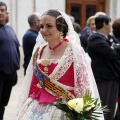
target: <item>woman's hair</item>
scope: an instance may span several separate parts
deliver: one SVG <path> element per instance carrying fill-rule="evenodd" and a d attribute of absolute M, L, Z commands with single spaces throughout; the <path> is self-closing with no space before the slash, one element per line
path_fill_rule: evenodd
<path fill-rule="evenodd" d="M 91 20 L 95 20 L 95 16 L 90 16 L 87 20 L 87 26 L 89 27 L 90 26 L 90 22 Z"/>
<path fill-rule="evenodd" d="M 66 37 L 68 30 L 68 26 L 65 20 L 61 15 L 60 12 L 56 11 L 58 10 L 51 10 L 53 9 L 49 10 L 42 15 L 43 16 L 44 15 L 48 15 L 54 17 L 56 20 L 56 26 L 59 31 L 63 33 L 63 37 Z"/>
<path fill-rule="evenodd" d="M 112 27 L 114 36 L 118 38 L 120 37 L 120 18 L 116 19 L 113 23 Z"/>
<path fill-rule="evenodd" d="M 74 29 L 79 35 L 81 31 L 81 28 L 79 24 L 75 22 L 74 21 L 73 26 Z"/>
<path fill-rule="evenodd" d="M 98 29 L 98 30 L 102 28 L 105 22 L 106 25 L 110 24 L 108 23 L 111 22 L 111 19 L 106 15 L 100 15 L 96 17 L 95 20 L 96 29 Z"/>

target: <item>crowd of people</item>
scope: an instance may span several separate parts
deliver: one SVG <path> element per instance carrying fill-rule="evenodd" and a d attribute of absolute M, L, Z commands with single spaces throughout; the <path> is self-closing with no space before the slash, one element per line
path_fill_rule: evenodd
<path fill-rule="evenodd" d="M 119 33 L 120 19 L 115 20 L 112 24 L 111 22 L 111 18 L 104 13 L 102 12 L 97 12 L 94 16 L 90 16 L 87 21 L 87 25 L 83 31 L 85 32 L 80 32 L 80 38 L 81 44 L 84 49 L 86 53 L 88 53 L 91 59 L 91 65 L 92 69 L 96 82 L 100 97 L 101 101 L 102 101 L 102 105 L 108 105 L 110 112 L 109 111 L 108 114 L 103 115 L 105 116 L 105 120 L 112 120 L 114 119 L 119 120 L 120 118 L 120 106 L 119 104 L 120 100 L 119 96 L 120 96 L 119 88 L 120 72 L 120 39 Z M 118 104 L 118 108 L 116 113 L 116 111 L 116 100 Z"/>
<path fill-rule="evenodd" d="M 41 15 L 38 13 L 33 13 L 28 16 L 28 21 L 30 28 L 26 32 L 23 37 L 24 66 L 24 78 L 16 112 L 15 120 L 69 120 L 64 112 L 55 107 L 53 104 L 57 98 L 74 99 L 72 98 L 82 97 L 85 95 L 86 91 L 90 91 L 92 93 L 92 97 L 101 100 L 101 105 L 104 106 L 108 105 L 109 113 L 100 116 L 99 120 L 120 120 L 120 91 L 119 87 L 120 73 L 120 18 L 111 23 L 111 18 L 107 14 L 102 12 L 98 12 L 94 15 L 89 17 L 86 22 L 86 27 L 82 32 L 80 26 L 71 15 L 67 15 L 64 11 L 51 9 Z M 9 100 L 12 88 L 17 82 L 17 71 L 19 68 L 20 60 L 19 43 L 15 33 L 11 27 L 7 24 L 9 21 L 9 12 L 7 11 L 7 7 L 4 2 L 0 2 L 0 59 L 0 120 L 3 120 L 4 112 Z M 118 101 L 118 107 L 115 105 Z M 91 60 L 89 62 L 88 58 Z M 116 112 L 116 107 L 118 108 Z"/>
<path fill-rule="evenodd" d="M 108 120 L 113 120 L 115 116 L 115 120 L 116 119 L 120 119 L 119 106 L 119 93 L 120 67 L 120 49 L 119 30 L 119 23 L 120 25 L 119 19 L 115 20 L 112 24 L 111 22 L 111 18 L 109 18 L 106 14 L 102 12 L 99 12 L 94 15 L 95 16 L 90 16 L 87 21 L 87 27 L 85 27 L 86 32 L 85 30 L 84 35 L 82 31 L 81 38 L 80 36 L 81 43 L 86 53 L 87 52 L 88 53 L 90 57 L 92 62 L 91 63 L 92 71 L 93 71 L 96 82 L 100 96 L 102 103 L 102 105 L 108 105 L 110 110 L 110 112 L 109 113 L 105 115 L 105 119 Z M 116 113 L 116 111 L 116 100 L 118 103 L 118 108 Z M 91 23 L 91 27 L 90 25 Z"/>

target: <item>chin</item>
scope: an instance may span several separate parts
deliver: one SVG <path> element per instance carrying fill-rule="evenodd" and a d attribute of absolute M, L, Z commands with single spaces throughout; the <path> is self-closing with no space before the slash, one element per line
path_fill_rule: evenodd
<path fill-rule="evenodd" d="M 45 37 L 44 36 L 44 40 L 47 42 L 51 41 L 49 40 L 51 39 L 49 39 Z"/>

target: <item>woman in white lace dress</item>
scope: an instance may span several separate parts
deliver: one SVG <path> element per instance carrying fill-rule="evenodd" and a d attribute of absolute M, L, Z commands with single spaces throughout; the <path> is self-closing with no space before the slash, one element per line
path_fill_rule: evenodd
<path fill-rule="evenodd" d="M 15 120 L 68 120 L 68 118 L 66 118 L 65 113 L 53 106 L 56 97 L 71 99 L 77 97 L 83 97 L 85 94 L 86 90 L 88 90 L 92 91 L 92 96 L 95 98 L 99 98 L 99 96 L 93 75 L 93 74 L 91 70 L 90 63 L 87 61 L 86 56 L 79 42 L 79 37 L 75 32 L 73 29 L 73 26 L 70 20 L 69 16 L 68 16 L 63 12 L 59 10 L 49 10 L 43 14 L 40 21 L 40 33 L 37 40 L 33 53 L 30 63 L 26 72 L 26 74 L 25 78 L 21 92 L 20 99 L 18 105 L 17 116 L 16 114 Z"/>

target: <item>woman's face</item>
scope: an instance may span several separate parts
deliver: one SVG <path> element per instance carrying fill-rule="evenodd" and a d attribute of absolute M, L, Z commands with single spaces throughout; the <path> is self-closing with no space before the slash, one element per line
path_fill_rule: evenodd
<path fill-rule="evenodd" d="M 96 30 L 95 21 L 93 18 L 91 21 L 90 19 L 89 27 L 91 32 Z"/>
<path fill-rule="evenodd" d="M 42 36 L 46 42 L 57 41 L 55 40 L 59 41 L 60 31 L 58 31 L 58 29 L 56 27 L 56 20 L 53 16 L 45 15 L 41 17 L 40 22 L 40 32 L 42 35 Z"/>

